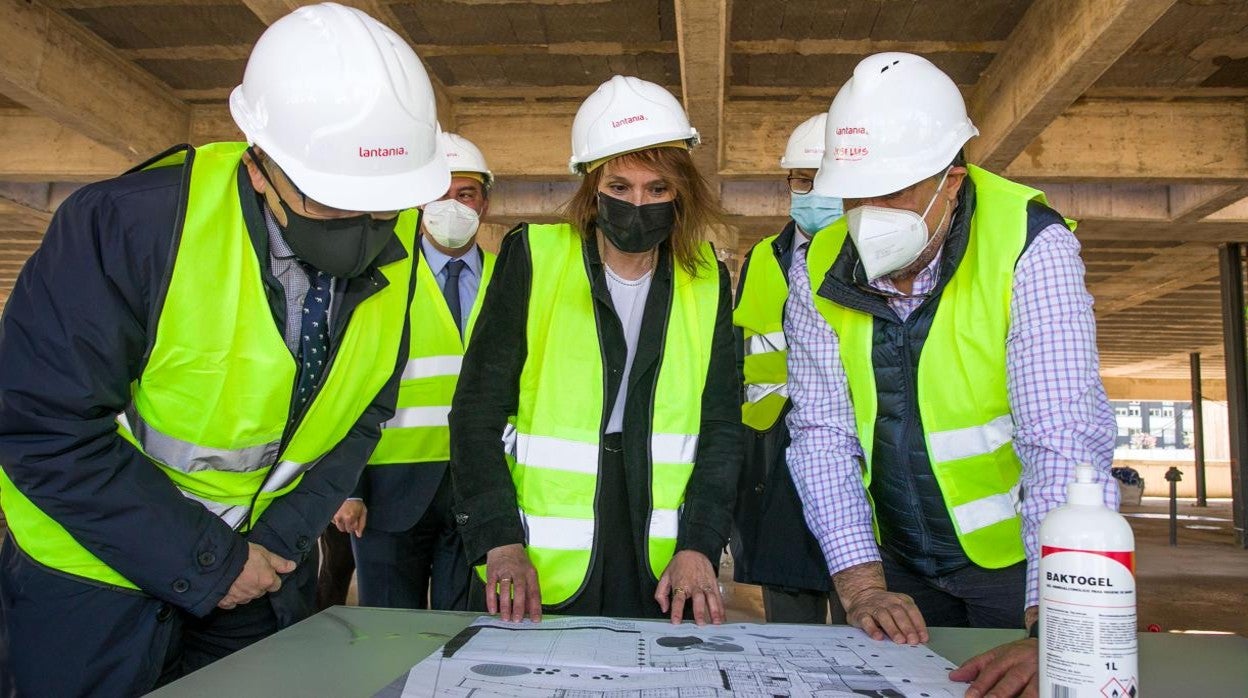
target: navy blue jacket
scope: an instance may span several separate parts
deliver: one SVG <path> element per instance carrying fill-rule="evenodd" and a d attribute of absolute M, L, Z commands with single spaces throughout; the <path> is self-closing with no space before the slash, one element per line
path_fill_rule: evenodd
<path fill-rule="evenodd" d="M 787 403 L 780 419 L 769 431 L 759 432 L 747 428 L 745 456 L 739 481 L 731 544 L 735 581 L 791 590 L 831 591 L 831 583 L 826 562 L 816 540 L 806 525 L 800 499 L 785 460 L 785 452 L 791 439 L 784 417 L 789 408 Z M 790 221 L 772 243 L 772 250 L 787 280 L 797 237 L 794 221 Z M 740 328 L 736 328 L 738 353 L 738 369 L 744 383 L 743 336 Z M 751 258 L 747 256 L 743 263 L 738 283 L 737 300 L 739 304 Z"/>
<path fill-rule="evenodd" d="M 0 321 L 0 464 L 19 490 L 72 534 L 79 543 L 150 595 L 202 616 L 212 610 L 244 567 L 250 541 L 302 564 L 321 532 L 353 486 L 379 435 L 379 423 L 392 415 L 402 363 L 407 355 L 406 328 L 394 374 L 346 437 L 307 474 L 293 491 L 273 502 L 248 534 L 238 534 L 200 505 L 184 497 L 158 468 L 117 434 L 115 418 L 130 402 L 130 384 L 140 376 L 150 352 L 179 237 L 185 188 L 184 168 L 172 167 L 134 173 L 83 187 L 61 204 L 40 247 L 23 268 Z M 280 285 L 269 275 L 267 234 L 259 203 L 244 167 L 239 165 L 240 204 L 258 256 L 276 325 L 284 328 L 285 306 Z M 352 310 L 386 280 L 374 269 L 362 277 L 339 283 L 344 295 L 334 325 L 343 328 Z M 406 255 L 396 236 L 378 259 L 379 263 Z M 203 288 L 203 303 L 213 303 L 214 288 Z"/>

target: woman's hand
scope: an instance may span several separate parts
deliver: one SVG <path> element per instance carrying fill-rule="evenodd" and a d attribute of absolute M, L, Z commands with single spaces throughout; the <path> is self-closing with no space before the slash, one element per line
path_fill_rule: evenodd
<path fill-rule="evenodd" d="M 522 544 L 511 544 L 493 548 L 487 553 L 486 562 L 487 569 L 485 591 L 487 611 L 492 615 L 498 613 L 503 621 L 520 621 L 527 615 L 535 622 L 540 622 L 542 613 L 541 597 L 537 574 Z"/>
<path fill-rule="evenodd" d="M 669 613 L 673 624 L 681 624 L 686 600 L 692 601 L 694 621 L 699 625 L 724 623 L 725 615 L 719 585 L 713 566 L 704 554 L 690 550 L 684 550 L 676 553 L 659 580 L 655 595 L 663 613 Z"/>

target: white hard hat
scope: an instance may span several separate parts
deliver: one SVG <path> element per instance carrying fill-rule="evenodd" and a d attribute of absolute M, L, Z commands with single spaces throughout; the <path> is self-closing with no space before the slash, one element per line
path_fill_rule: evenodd
<path fill-rule="evenodd" d="M 493 176 L 481 151 L 471 141 L 457 134 L 444 132 L 439 135 L 439 139 L 450 169 L 451 173 L 464 172 L 477 173 L 483 175 L 484 183 L 487 188 L 493 185 Z"/>
<path fill-rule="evenodd" d="M 249 57 L 242 84 L 232 91 L 229 111 L 249 142 L 262 149 L 306 196 L 326 206 L 353 211 L 390 211 L 414 207 L 441 197 L 449 187 L 450 173 L 436 137 L 438 132 L 435 99 L 430 81 L 418 57 L 398 35 L 362 11 L 332 3 L 304 6 L 273 23 L 258 40 Z"/>
<path fill-rule="evenodd" d="M 865 198 L 894 193 L 947 169 L 964 144 L 979 133 L 967 115 L 964 100 L 954 81 L 925 58 L 909 53 L 891 52 L 872 55 L 859 62 L 853 75 L 838 92 L 829 109 L 826 127 L 826 149 L 813 189 L 822 195 L 846 198 Z"/>
<path fill-rule="evenodd" d="M 821 113 L 808 119 L 795 128 L 788 140 L 786 150 L 780 162 L 781 169 L 819 169 L 825 150 L 825 126 L 827 119 L 827 113 Z"/>
<path fill-rule="evenodd" d="M 572 173 L 584 173 L 588 164 L 601 159 L 675 141 L 683 141 L 690 147 L 698 143 L 698 133 L 690 124 L 684 109 L 676 98 L 661 86 L 638 78 L 616 75 L 601 85 L 579 107 L 572 127 L 572 154 L 569 164 Z"/>

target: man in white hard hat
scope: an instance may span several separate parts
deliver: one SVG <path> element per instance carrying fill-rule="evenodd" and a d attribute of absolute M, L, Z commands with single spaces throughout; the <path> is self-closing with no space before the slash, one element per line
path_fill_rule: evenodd
<path fill-rule="evenodd" d="M 416 289 L 411 310 L 410 357 L 404 372 L 395 416 L 383 425 L 382 437 L 362 476 L 354 497 L 343 505 L 334 521 L 340 529 L 353 532 L 360 605 L 414 609 L 467 610 L 471 572 L 454 519 L 451 482 L 447 472 L 450 455 L 449 411 L 463 357 L 492 275 L 496 256 L 481 249 L 475 241 L 481 216 L 487 215 L 493 176 L 480 150 L 462 135 L 446 133 L 439 137 L 452 174 L 451 185 L 442 198 L 423 206 Z"/>
<path fill-rule="evenodd" d="M 788 275 L 796 247 L 805 247 L 814 235 L 842 214 L 841 199 L 813 192 L 813 182 L 824 152 L 826 113 L 820 113 L 799 124 L 790 136 L 779 166 L 787 171 L 791 219 L 780 233 L 763 239 L 751 249 L 742 266 L 733 319 L 737 329 L 744 390 L 742 416 L 749 436 L 738 490 L 731 547 L 735 582 L 762 585 L 766 621 L 785 623 L 844 623 L 844 613 L 832 590 L 823 554 L 803 519 L 801 505 L 783 457 L 790 438 L 783 416 L 789 410 L 783 312 L 788 293 Z"/>
<path fill-rule="evenodd" d="M 819 540 L 850 622 L 876 637 L 905 642 L 926 641 L 926 625 L 1035 628 L 1038 598 L 1036 529 L 1046 513 L 1061 504 L 1077 463 L 1094 463 L 1108 504 L 1118 503 L 1109 470 L 1117 427 L 1099 376 L 1092 299 L 1086 290 L 1073 225 L 1049 208 L 1042 193 L 964 163 L 962 146 L 976 134 L 957 86 L 930 62 L 916 55 L 884 52 L 862 60 L 827 112 L 827 149 L 813 189 L 844 199 L 846 214 L 795 258 L 785 324 L 789 350 L 792 443 L 787 458 L 811 528 Z M 1038 642 L 1028 638 L 973 659 L 953 674 L 955 680 L 976 680 L 967 695 L 1007 695 L 1034 687 Z"/>
<path fill-rule="evenodd" d="M 272 24 L 257 42 L 229 108 L 248 142 L 179 146 L 120 177 L 83 187 L 59 208 L 41 245 L 19 277 L 0 324 L 0 500 L 11 531 L 0 552 L 0 623 L 10 638 L 8 667 L 20 695 L 139 695 L 308 616 L 314 606 L 315 539 L 353 486 L 393 409 L 407 352 L 407 319 L 414 278 L 415 219 L 395 215 L 445 192 L 450 174 L 437 142 L 433 91 L 417 57 L 398 36 L 364 13 L 332 3 L 302 8 Z"/>

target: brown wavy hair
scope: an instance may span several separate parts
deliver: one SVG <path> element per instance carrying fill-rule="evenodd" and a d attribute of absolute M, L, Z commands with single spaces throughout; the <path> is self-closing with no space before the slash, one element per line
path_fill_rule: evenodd
<path fill-rule="evenodd" d="M 696 276 L 707 266 L 699 252 L 699 247 L 714 226 L 723 224 L 724 218 L 707 181 L 697 170 L 688 151 L 682 148 L 658 147 L 620 155 L 583 176 L 580 186 L 571 200 L 561 208 L 560 214 L 579 231 L 586 242 L 595 240 L 598 187 L 607 170 L 618 163 L 639 166 L 654 171 L 673 189 L 676 212 L 674 227 L 670 237 L 663 243 L 672 253 L 676 261 L 690 274 Z"/>

